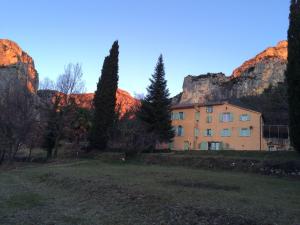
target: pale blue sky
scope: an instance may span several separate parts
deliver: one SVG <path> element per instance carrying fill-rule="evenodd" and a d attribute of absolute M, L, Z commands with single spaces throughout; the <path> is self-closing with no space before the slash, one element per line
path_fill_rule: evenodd
<path fill-rule="evenodd" d="M 0 38 L 7 38 L 16 42 L 33 57 L 41 79 L 47 76 L 53 79 L 63 71 L 65 65 L 71 62 L 78 62 L 82 64 L 86 85 L 89 92 L 94 91 L 99 77 L 104 57 L 106 56 L 114 40 L 118 39 L 120 46 L 120 75 L 119 87 L 133 93 L 145 93 L 152 73 L 158 57 L 161 52 L 164 56 L 166 68 L 166 76 L 171 94 L 175 95 L 181 91 L 184 77 L 189 74 L 197 75 L 209 72 L 223 72 L 230 76 L 232 71 L 244 61 L 254 56 L 266 47 L 275 45 L 278 41 L 286 39 L 288 24 L 289 0 L 143 0 L 13 0 L 0 0 L 1 9 L 0 18 Z"/>

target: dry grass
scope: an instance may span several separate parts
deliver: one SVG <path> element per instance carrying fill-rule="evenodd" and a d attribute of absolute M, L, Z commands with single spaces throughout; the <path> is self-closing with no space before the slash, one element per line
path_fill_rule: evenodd
<path fill-rule="evenodd" d="M 0 224 L 7 225 L 14 224 L 19 225 L 44 224 L 51 225 L 78 224 L 87 225 L 101 224 L 106 225 L 131 224 L 168 224 L 172 225 L 211 224 L 253 225 L 268 224 L 296 225 L 300 223 L 300 181 L 296 180 L 233 172 L 209 171 L 187 168 L 139 165 L 127 163 L 104 163 L 100 160 L 88 160 L 84 161 L 75 161 L 67 163 L 33 166 L 0 172 Z"/>

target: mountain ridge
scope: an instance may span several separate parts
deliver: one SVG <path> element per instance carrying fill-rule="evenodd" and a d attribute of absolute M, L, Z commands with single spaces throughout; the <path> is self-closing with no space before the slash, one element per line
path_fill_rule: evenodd
<path fill-rule="evenodd" d="M 227 76 L 223 73 L 209 73 L 196 76 L 189 75 L 184 78 L 183 87 L 183 92 L 172 99 L 174 104 L 200 103 L 203 104 L 207 102 L 216 102 L 225 101 L 231 99 L 236 99 L 249 96 L 256 96 L 261 94 L 271 86 L 276 86 L 281 83 L 284 83 L 285 79 L 285 73 L 287 62 L 287 49 L 288 45 L 287 41 L 281 41 L 275 46 L 266 49 L 252 58 L 246 61 L 239 67 L 234 70 L 231 76 Z"/>

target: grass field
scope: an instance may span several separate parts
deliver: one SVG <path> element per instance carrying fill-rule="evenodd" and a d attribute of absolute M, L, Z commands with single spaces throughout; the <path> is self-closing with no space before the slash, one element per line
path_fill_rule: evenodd
<path fill-rule="evenodd" d="M 238 225 L 271 224 L 294 225 L 300 224 L 300 180 L 285 178 L 268 177 L 262 175 L 233 172 L 212 171 L 178 167 L 151 166 L 128 163 L 105 163 L 99 160 L 83 160 L 62 163 L 42 164 L 32 164 L 12 170 L 0 171 L 0 225 L 14 224 L 19 225 L 52 225 L 75 224 L 90 225 L 99 224 L 108 225 L 159 224 L 190 225 L 195 224 Z"/>

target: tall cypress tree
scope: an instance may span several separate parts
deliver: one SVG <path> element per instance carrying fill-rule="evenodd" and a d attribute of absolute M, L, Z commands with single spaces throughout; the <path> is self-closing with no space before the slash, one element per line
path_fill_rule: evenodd
<path fill-rule="evenodd" d="M 106 148 L 108 142 L 110 129 L 112 128 L 115 116 L 116 98 L 116 93 L 118 86 L 118 64 L 119 48 L 118 41 L 115 41 L 112 46 L 109 56 L 106 57 L 104 61 L 101 76 L 97 85 L 97 89 L 95 93 L 93 104 L 94 109 L 94 113 L 93 122 L 89 138 L 90 143 L 90 147 L 95 149 L 102 150 Z"/>
<path fill-rule="evenodd" d="M 167 82 L 165 79 L 165 73 L 163 60 L 163 56 L 161 54 L 156 65 L 155 71 L 150 80 L 151 84 L 147 89 L 147 94 L 144 100 L 142 100 L 141 105 L 140 111 L 138 113 L 138 117 L 146 124 L 148 131 L 155 135 L 156 143 L 153 143 L 153 145 L 160 143 L 167 142 L 171 141 L 174 136 L 174 132 L 172 128 L 170 115 L 171 111 L 171 100 L 169 97 L 169 91 L 167 88 Z"/>
<path fill-rule="evenodd" d="M 290 11 L 290 24 L 288 32 L 288 63 L 287 67 L 286 76 L 288 87 L 289 114 L 289 118 L 290 134 L 291 143 L 296 150 L 300 151 L 300 0 L 291 0 Z"/>

